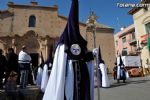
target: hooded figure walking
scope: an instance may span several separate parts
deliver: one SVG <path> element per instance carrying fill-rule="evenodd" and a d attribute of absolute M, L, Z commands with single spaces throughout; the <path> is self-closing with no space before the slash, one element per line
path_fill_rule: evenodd
<path fill-rule="evenodd" d="M 43 98 L 43 100 L 94 100 L 93 94 L 94 89 L 94 85 L 92 89 L 91 87 L 92 87 L 90 82 L 93 82 L 90 80 L 94 78 L 90 77 L 91 74 L 89 73 L 93 71 L 89 71 L 88 68 L 86 61 L 87 62 L 93 60 L 93 56 L 92 52 L 88 52 L 87 47 L 87 41 L 84 40 L 80 34 L 79 28 L 78 13 L 78 0 L 72 0 L 72 3 L 70 12 L 67 24 L 59 40 L 55 53 L 54 58 L 53 65 L 46 89 Z"/>
<path fill-rule="evenodd" d="M 123 80 L 123 83 L 125 83 L 126 77 L 126 70 L 121 57 L 120 55 L 119 61 L 119 65 L 117 67 L 117 81 L 119 84 L 120 80 Z"/>
<path fill-rule="evenodd" d="M 98 72 L 99 84 L 100 86 L 105 88 L 110 87 L 110 82 L 108 78 L 107 72 L 107 68 L 103 59 L 102 59 L 100 47 L 98 48 L 100 49 L 97 48 L 93 51 L 96 52 L 98 56 Z"/>
<path fill-rule="evenodd" d="M 50 50 L 49 56 L 43 67 L 43 71 L 41 83 L 41 91 L 44 93 L 47 86 L 49 75 L 50 77 L 50 71 L 52 67 L 53 60 L 52 55 L 52 50 Z"/>

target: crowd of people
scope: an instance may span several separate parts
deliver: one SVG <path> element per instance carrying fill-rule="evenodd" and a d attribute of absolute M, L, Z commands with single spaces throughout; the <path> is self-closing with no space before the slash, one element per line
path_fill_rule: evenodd
<path fill-rule="evenodd" d="M 4 83 L 5 85 L 7 81 L 11 72 L 12 71 L 16 71 L 14 72 L 19 73 L 18 58 L 18 57 L 14 52 L 13 48 L 9 48 L 7 53 L 6 56 L 4 56 L 3 51 L 4 50 L 0 49 L 0 88 L 2 89 L 4 85 Z M 19 80 L 18 83 L 19 85 Z"/>
<path fill-rule="evenodd" d="M 30 85 L 34 84 L 33 80 L 33 76 L 28 72 L 31 72 L 31 65 L 30 67 L 31 58 L 27 51 L 27 47 L 26 46 L 22 46 L 22 48 L 18 55 L 15 53 L 13 48 L 9 48 L 7 51 L 6 55 L 4 57 L 3 51 L 4 50 L 0 49 L 0 89 L 3 89 L 7 83 L 10 78 L 10 77 L 12 73 L 13 72 L 17 74 L 16 83 L 18 85 L 20 85 L 20 88 L 26 88 L 27 84 L 32 84 Z"/>
<path fill-rule="evenodd" d="M 26 88 L 30 81 L 29 80 L 34 78 L 28 78 L 30 77 L 34 77 L 29 75 L 31 75 L 31 70 L 30 66 L 31 58 L 29 54 L 28 53 L 27 48 L 26 46 L 22 46 L 22 48 L 18 55 L 16 54 L 15 53 L 13 48 L 9 48 L 5 57 L 3 54 L 3 50 L 1 48 L 0 51 L 0 88 L 3 89 L 4 87 L 7 94 L 7 95 L 13 98 L 12 100 L 17 100 L 14 98 L 16 98 L 18 94 L 17 87 L 18 84 L 22 90 L 23 89 Z M 105 88 L 111 87 L 111 86 L 107 73 L 107 66 L 106 66 L 104 61 L 101 56 L 100 49 L 97 48 L 95 51 L 93 49 L 93 56 L 96 55 L 98 56 L 98 65 L 99 77 L 98 75 L 99 81 L 99 86 Z M 118 84 L 122 79 L 125 84 L 126 76 L 126 72 L 127 72 L 121 59 L 121 56 L 119 64 L 115 63 L 114 72 L 114 80 L 117 80 Z M 38 79 L 36 82 L 37 86 L 41 85 L 40 86 L 41 90 L 44 94 L 46 87 L 48 83 L 48 75 L 49 77 L 47 70 L 44 70 L 45 67 L 47 69 L 46 65 L 49 63 L 49 59 L 48 59 L 47 63 L 43 64 L 43 69 L 42 67 L 38 67 L 39 69 L 42 68 L 42 73 L 44 73 L 46 74 L 42 74 L 41 79 L 37 78 Z M 41 71 L 36 72 L 39 73 L 41 73 Z M 32 83 L 29 84 L 33 84 L 33 80 L 32 79 Z M 37 81 L 41 80 L 40 81 L 40 82 Z M 52 57 L 48 57 L 50 58 Z"/>
<path fill-rule="evenodd" d="M 18 86 L 20 88 L 21 89 L 25 89 L 29 83 L 31 85 L 36 85 L 40 88 L 42 92 L 44 92 L 47 84 L 48 78 L 48 77 L 50 74 L 50 72 L 49 72 L 52 66 L 52 54 L 50 53 L 48 58 L 44 63 L 43 55 L 41 55 L 41 60 L 43 60 L 38 68 L 38 66 L 35 68 L 38 69 L 33 71 L 31 61 L 32 60 L 30 55 L 26 46 L 24 45 L 18 55 L 15 53 L 13 48 L 10 48 L 8 49 L 6 54 L 4 56 L 4 53 L 2 49 L 0 49 L 0 90 L 3 89 L 4 89 L 8 97 L 12 97 L 11 98 L 10 100 L 18 100 L 16 98 L 19 92 L 18 92 Z M 38 70 L 41 68 L 42 71 L 39 71 L 43 73 L 40 80 L 38 76 L 39 72 Z M 33 74 L 33 75 L 31 74 L 32 72 Z M 37 81 L 41 80 L 40 81 L 40 82 Z M 39 83 L 40 85 L 40 86 L 38 85 Z"/>
<path fill-rule="evenodd" d="M 15 54 L 14 50 L 13 48 L 9 48 L 5 57 L 3 54 L 3 50 L 1 48 L 0 51 L 0 88 L 2 89 L 7 82 L 9 78 L 11 73 L 14 72 L 17 74 L 17 77 L 16 81 L 19 86 L 20 84 L 20 88 L 26 88 L 26 87 L 28 83 L 29 73 L 31 70 L 30 66 L 31 58 L 29 54 L 28 55 L 26 46 L 22 46 L 22 50 L 20 51 L 19 55 Z M 119 80 L 123 80 L 124 83 L 126 79 L 125 75 L 126 76 L 124 72 L 126 72 L 126 71 L 123 65 L 118 65 L 122 67 L 118 67 L 117 63 L 115 63 L 115 66 L 113 72 L 114 70 L 114 80 L 118 80 L 117 81 L 119 84 Z M 106 76 L 104 77 L 107 78 L 107 84 L 109 84 L 109 83 L 107 76 L 106 77 L 107 72 L 106 70 L 104 71 L 101 70 L 105 67 L 100 68 L 102 67 L 100 67 L 99 72 L 101 76 L 100 80 L 101 82 L 100 81 L 101 86 L 103 86 L 102 84 L 103 80 L 102 82 L 102 76 Z M 33 79 L 31 83 L 32 85 L 33 83 Z M 101 61 L 101 63 L 102 63 L 104 64 L 105 63 Z M 122 74 L 120 74 L 118 75 L 118 72 Z M 122 77 L 118 76 L 120 75 L 122 75 Z M 111 85 L 108 85 L 108 86 L 109 87 Z M 123 71 L 122 73 L 120 72 Z"/>

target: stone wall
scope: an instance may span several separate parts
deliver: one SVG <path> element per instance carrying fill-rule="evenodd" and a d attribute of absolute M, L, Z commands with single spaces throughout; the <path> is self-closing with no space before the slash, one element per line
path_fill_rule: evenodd
<path fill-rule="evenodd" d="M 110 30 L 101 28 L 97 28 L 97 31 L 95 32 L 96 36 L 95 43 L 96 41 L 96 48 L 98 48 L 100 46 L 102 58 L 105 62 L 105 63 L 109 70 L 107 70 L 111 73 L 113 70 L 115 59 L 115 47 L 114 43 L 113 30 Z M 88 41 L 91 41 L 89 42 L 88 43 L 88 48 L 91 50 L 93 50 L 94 46 L 93 32 L 88 31 L 87 33 L 87 37 L 86 37 Z"/>

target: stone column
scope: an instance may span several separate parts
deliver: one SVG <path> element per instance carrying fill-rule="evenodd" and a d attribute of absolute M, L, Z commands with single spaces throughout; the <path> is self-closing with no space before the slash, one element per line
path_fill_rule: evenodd
<path fill-rule="evenodd" d="M 41 51 L 45 62 L 45 56 L 46 58 L 45 53 L 45 40 L 41 40 L 43 39 L 39 37 L 38 39 L 37 39 L 40 45 L 39 54 L 40 54 L 39 61 L 41 64 Z"/>
<path fill-rule="evenodd" d="M 46 38 L 45 43 L 45 57 L 47 60 L 48 56 L 48 40 Z"/>

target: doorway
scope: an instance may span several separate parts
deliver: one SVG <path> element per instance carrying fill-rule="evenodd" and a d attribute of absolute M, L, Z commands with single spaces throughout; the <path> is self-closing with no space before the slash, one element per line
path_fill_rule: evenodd
<path fill-rule="evenodd" d="M 30 53 L 31 58 L 32 60 L 31 61 L 33 69 L 34 67 L 38 67 L 38 62 L 39 54 L 37 53 Z"/>
<path fill-rule="evenodd" d="M 34 81 L 35 81 L 37 73 L 38 67 L 38 62 L 39 54 L 37 53 L 30 53 L 31 59 L 31 65 L 32 63 L 31 69 L 30 71 L 32 71 L 28 74 L 30 75 L 28 76 L 33 76 L 33 80 L 31 77 L 29 77 L 30 82 L 28 82 L 32 84 L 33 82 Z M 31 73 L 32 73 L 32 74 L 31 75 Z"/>

